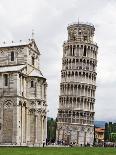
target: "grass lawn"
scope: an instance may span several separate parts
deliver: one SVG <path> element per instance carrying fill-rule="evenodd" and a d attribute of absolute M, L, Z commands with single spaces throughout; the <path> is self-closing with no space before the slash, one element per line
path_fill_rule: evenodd
<path fill-rule="evenodd" d="M 0 147 L 0 155 L 116 155 L 116 148 L 33 148 L 17 147 L 12 148 L 10 147 Z"/>

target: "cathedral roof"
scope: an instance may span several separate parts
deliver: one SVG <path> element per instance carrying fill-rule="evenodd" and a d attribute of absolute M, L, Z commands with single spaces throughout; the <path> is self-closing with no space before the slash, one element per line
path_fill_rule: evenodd
<path fill-rule="evenodd" d="M 29 75 L 29 76 L 38 77 L 43 77 L 43 76 L 40 70 L 34 69 Z"/>
<path fill-rule="evenodd" d="M 2 45 L 0 42 L 0 49 L 7 48 L 12 48 L 17 47 L 26 46 L 32 48 L 38 52 L 38 54 L 40 54 L 39 50 L 36 44 L 34 39 L 30 39 L 29 41 L 25 42 L 19 41 L 21 42 L 15 43 L 16 42 L 8 43 L 3 42 Z"/>
<path fill-rule="evenodd" d="M 19 71 L 25 67 L 27 65 L 19 65 L 15 66 L 6 66 L 0 67 L 0 72 L 6 72 Z"/>
<path fill-rule="evenodd" d="M 25 42 L 21 42 L 17 43 L 13 42 L 11 43 L 4 43 L 0 44 L 0 48 L 11 47 L 21 46 L 25 46 L 30 43 Z"/>
<path fill-rule="evenodd" d="M 0 69 L 0 73 L 5 72 L 17 72 L 25 68 L 27 66 L 25 65 L 18 65 L 16 66 L 1 66 Z M 32 70 L 30 74 L 28 76 L 36 77 L 40 77 L 44 78 L 44 77 L 40 70 L 36 69 Z"/>

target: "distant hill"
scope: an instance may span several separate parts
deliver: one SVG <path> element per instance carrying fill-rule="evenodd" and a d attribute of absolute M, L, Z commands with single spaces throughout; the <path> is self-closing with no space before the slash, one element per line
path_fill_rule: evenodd
<path fill-rule="evenodd" d="M 94 124 L 96 127 L 105 128 L 105 123 L 107 122 L 103 121 L 95 121 Z"/>

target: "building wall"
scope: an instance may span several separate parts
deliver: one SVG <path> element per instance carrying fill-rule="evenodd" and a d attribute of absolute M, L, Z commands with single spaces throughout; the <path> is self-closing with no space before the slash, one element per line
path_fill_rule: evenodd
<path fill-rule="evenodd" d="M 32 65 L 32 57 L 34 57 L 35 63 L 35 68 L 38 68 L 39 70 L 39 59 L 40 55 L 36 50 L 36 49 L 31 48 L 33 47 L 21 46 L 13 47 L 15 46 L 11 47 L 1 48 L 0 53 L 0 66 L 5 66 L 14 65 L 27 64 L 25 63 Z M 14 56 L 15 60 L 13 61 L 11 61 L 11 52 L 14 51 Z"/>
<path fill-rule="evenodd" d="M 37 50 L 35 43 L 34 44 L 34 45 L 23 46 L 2 48 L 0 46 L 0 67 L 18 66 L 24 64 L 26 65 L 21 69 L 16 71 L 12 70 L 8 70 L 5 72 L 3 67 L 3 72 L 0 71 L 0 121 L 1 125 L 0 134 L 0 143 L 4 143 L 5 144 L 7 143 L 17 145 L 34 145 L 41 146 L 43 142 L 44 139 L 45 142 L 47 137 L 46 132 L 47 128 L 46 127 L 47 110 L 46 95 L 46 89 L 47 85 L 46 80 L 43 76 L 40 77 L 39 74 L 35 76 L 30 76 L 30 73 L 34 70 L 38 70 L 39 68 L 39 53 Z M 4 74 L 8 74 L 8 86 L 5 86 L 4 81 Z M 14 61 L 10 61 L 11 50 L 15 52 L 15 57 Z M 31 88 L 31 81 L 33 80 L 34 85 Z M 34 57 L 34 66 L 32 63 L 32 57 Z"/>
<path fill-rule="evenodd" d="M 27 62 L 27 47 L 10 47 L 12 48 L 9 47 L 7 48 L 1 48 L 0 53 L 0 66 L 13 65 L 19 64 L 23 64 Z M 11 52 L 14 51 L 15 61 L 11 61 Z"/>
<path fill-rule="evenodd" d="M 97 143 L 103 143 L 104 141 L 104 135 L 105 129 L 103 128 L 95 128 L 95 139 Z"/>
<path fill-rule="evenodd" d="M 1 127 L 0 138 L 1 136 L 0 141 L 0 142 L 5 143 L 11 143 L 16 142 L 16 138 L 17 126 L 17 116 L 16 118 L 17 113 L 16 98 L 6 97 L 2 97 L 0 100 L 0 112 L 1 110 L 0 116 L 1 120 L 0 118 Z"/>
<path fill-rule="evenodd" d="M 13 96 L 17 94 L 17 73 L 0 73 L 0 94 L 1 98 L 3 96 Z M 9 78 L 8 82 L 8 86 L 5 86 L 4 83 L 4 75 L 7 74 L 8 76 L 8 80 Z"/>

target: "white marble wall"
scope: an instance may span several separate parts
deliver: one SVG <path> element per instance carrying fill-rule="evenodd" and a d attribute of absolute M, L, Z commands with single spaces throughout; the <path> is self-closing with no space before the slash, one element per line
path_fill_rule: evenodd
<path fill-rule="evenodd" d="M 13 66 L 18 66 L 24 64 L 25 66 L 23 69 L 15 71 L 13 70 L 9 70 L 5 73 L 3 68 L 3 72 L 0 72 L 0 121 L 1 125 L 0 134 L 0 143 L 6 143 L 18 145 L 31 145 L 42 146 L 43 140 L 45 141 L 47 137 L 46 133 L 47 129 L 46 123 L 47 113 L 46 93 L 47 83 L 45 78 L 43 77 L 39 77 L 39 74 L 35 76 L 30 76 L 30 73 L 34 70 L 38 70 L 39 72 L 39 58 L 40 54 L 37 48 L 35 43 L 33 42 L 30 46 L 30 44 L 26 46 L 8 47 L 0 48 L 0 67 Z M 8 86 L 4 86 L 4 74 L 8 74 Z M 14 61 L 10 62 L 11 56 L 11 51 L 15 51 L 15 57 Z M 32 58 L 33 56 L 35 60 L 34 67 L 32 64 Z M 32 79 L 34 83 L 34 87 L 31 87 L 31 81 Z M 6 110 L 4 110 L 4 106 L 3 105 L 7 106 Z M 8 121 L 8 117 L 10 121 L 9 123 Z M 7 126 L 8 128 L 5 127 Z"/>

